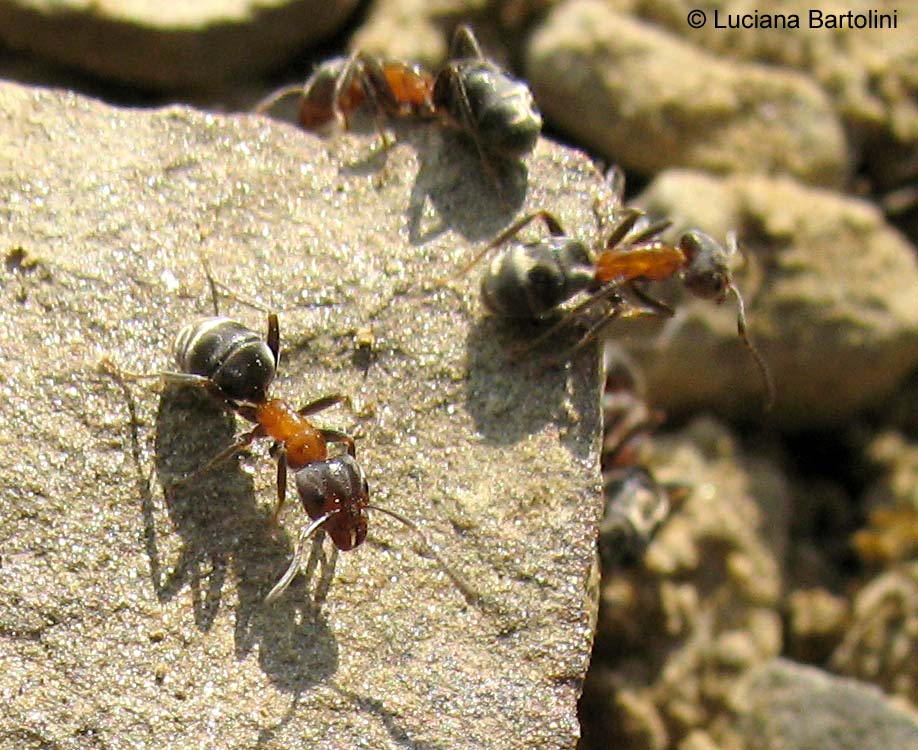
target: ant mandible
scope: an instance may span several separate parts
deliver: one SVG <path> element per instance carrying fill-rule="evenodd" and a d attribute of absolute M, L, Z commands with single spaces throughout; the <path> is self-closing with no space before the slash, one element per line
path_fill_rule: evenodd
<path fill-rule="evenodd" d="M 346 57 L 337 57 L 320 64 L 304 83 L 284 87 L 270 94 L 254 107 L 256 113 L 266 113 L 281 100 L 292 95 L 300 95 L 298 122 L 304 129 L 317 132 L 334 123 L 348 129 L 350 116 L 366 103 L 371 111 L 384 144 L 388 144 L 388 138 L 383 127 L 382 117 L 428 119 L 433 118 L 435 108 L 432 100 L 434 77 L 419 65 L 393 60 L 383 60 L 363 52 L 357 51 Z"/>
<path fill-rule="evenodd" d="M 614 318 L 649 312 L 669 316 L 674 313 L 670 307 L 649 295 L 639 283 L 643 281 L 662 281 L 677 275 L 690 294 L 722 304 L 730 292 L 737 298 L 737 331 L 755 361 L 766 390 L 766 410 L 774 404 L 775 389 L 768 367 L 748 335 L 744 302 L 730 272 L 730 261 L 738 251 L 735 236 L 731 234 L 725 247 L 704 232 L 696 229 L 684 232 L 676 244 L 660 240 L 658 235 L 670 225 L 668 221 L 651 222 L 646 215 L 635 209 L 620 209 L 616 224 L 595 253 L 583 242 L 566 234 L 559 220 L 546 210 L 533 212 L 514 223 L 482 249 L 456 276 L 464 274 L 489 252 L 512 240 L 531 222 L 541 219 L 551 236 L 533 243 L 512 243 L 493 260 L 483 276 L 481 284 L 483 303 L 494 313 L 500 316 L 538 320 L 558 312 L 558 306 L 582 292 L 588 294 L 585 300 L 563 315 L 558 322 L 524 348 L 532 348 L 590 309 L 605 305 L 609 309 L 587 331 L 567 355 L 571 354 L 590 341 Z"/>

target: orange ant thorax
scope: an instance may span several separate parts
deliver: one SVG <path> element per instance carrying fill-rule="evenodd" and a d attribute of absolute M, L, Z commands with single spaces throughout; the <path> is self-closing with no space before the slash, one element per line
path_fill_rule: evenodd
<path fill-rule="evenodd" d="M 668 279 L 684 267 L 687 261 L 686 255 L 681 248 L 662 242 L 657 241 L 622 250 L 607 250 L 599 254 L 595 264 L 595 281 L 602 283 L 640 279 L 658 281 Z"/>
<path fill-rule="evenodd" d="M 420 109 L 422 113 L 433 111 L 432 97 L 434 80 L 431 74 L 418 66 L 390 60 L 382 65 L 382 71 L 385 79 L 399 105 L 410 115 L 410 110 L 415 108 Z"/>
<path fill-rule="evenodd" d="M 256 421 L 268 436 L 284 445 L 287 465 L 293 470 L 297 470 L 310 463 L 325 460 L 327 456 L 327 445 L 325 436 L 283 399 L 272 399 L 258 405 L 255 413 Z"/>

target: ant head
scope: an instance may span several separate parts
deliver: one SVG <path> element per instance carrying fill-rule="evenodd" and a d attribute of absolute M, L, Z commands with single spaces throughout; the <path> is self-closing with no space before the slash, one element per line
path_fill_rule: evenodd
<path fill-rule="evenodd" d="M 367 534 L 367 508 L 369 501 L 369 489 L 365 474 L 352 456 L 345 454 L 331 459 L 308 464 L 297 472 L 295 477 L 299 497 L 308 515 L 314 519 L 331 514 L 322 527 L 329 535 L 338 549 L 348 551 L 362 544 Z"/>
<path fill-rule="evenodd" d="M 736 249 L 735 238 L 726 248 L 709 235 L 699 230 L 690 230 L 682 235 L 679 241 L 679 247 L 686 255 L 688 262 L 682 273 L 682 281 L 692 294 L 704 299 L 710 299 L 722 304 L 733 285 L 729 262 Z"/>

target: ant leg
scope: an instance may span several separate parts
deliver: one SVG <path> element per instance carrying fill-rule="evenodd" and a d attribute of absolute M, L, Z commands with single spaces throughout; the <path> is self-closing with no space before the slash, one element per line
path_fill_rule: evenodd
<path fill-rule="evenodd" d="M 188 385 L 202 388 L 225 408 L 229 410 L 238 411 L 238 404 L 226 398 L 210 378 L 196 374 L 165 371 L 151 374 L 134 372 L 121 369 L 109 357 L 103 357 L 99 363 L 99 367 L 102 372 L 120 381 L 158 380 L 179 385 Z"/>
<path fill-rule="evenodd" d="M 455 28 L 451 42 L 450 51 L 450 59 L 476 58 L 481 59 L 484 57 L 477 40 L 471 28 L 465 24 L 461 24 Z"/>
<path fill-rule="evenodd" d="M 556 322 L 534 339 L 513 348 L 510 355 L 511 359 L 516 359 L 539 346 L 567 325 L 575 318 L 583 313 L 592 306 L 615 296 L 619 290 L 619 286 L 615 283 L 606 285 L 590 295 L 582 302 L 567 312 Z"/>
<path fill-rule="evenodd" d="M 342 402 L 349 410 L 353 411 L 353 408 L 350 397 L 344 394 L 337 393 L 324 396 L 306 404 L 296 411 L 301 416 L 309 416 L 321 412 Z"/>
<path fill-rule="evenodd" d="M 399 109 L 398 101 L 392 90 L 378 61 L 366 55 L 361 55 L 360 81 L 363 92 L 373 114 L 376 127 L 381 139 L 383 148 L 390 148 L 393 144 L 384 127 L 383 112 L 397 116 Z"/>
<path fill-rule="evenodd" d="M 320 528 L 323 524 L 331 518 L 339 510 L 333 510 L 312 521 L 309 525 L 300 535 L 290 564 L 287 570 L 264 599 L 266 604 L 273 604 L 286 590 L 299 571 L 305 551 L 306 543 Z"/>
<path fill-rule="evenodd" d="M 165 373 L 146 374 L 133 372 L 125 370 L 117 366 L 108 356 L 104 356 L 98 363 L 99 369 L 105 374 L 118 380 L 145 380 L 160 379 Z"/>
<path fill-rule="evenodd" d="M 626 176 L 624 171 L 618 164 L 614 164 L 606 170 L 604 178 L 612 194 L 613 201 L 618 205 L 624 204 L 626 181 Z"/>
<path fill-rule="evenodd" d="M 280 339 L 279 322 L 278 317 L 276 313 L 268 313 L 268 324 L 266 336 L 266 342 L 274 358 L 275 369 L 279 364 Z"/>
<path fill-rule="evenodd" d="M 203 474 L 228 460 L 241 451 L 249 447 L 256 438 L 262 435 L 259 427 L 253 430 L 243 434 L 233 443 L 218 454 L 209 460 L 203 465 L 187 475 L 173 482 L 172 486 L 175 487 L 186 484 L 196 479 Z"/>
<path fill-rule="evenodd" d="M 211 292 L 212 301 L 215 315 L 219 317 L 219 307 L 218 300 L 217 283 L 212 274 L 206 255 L 199 248 L 198 253 L 201 264 L 204 269 L 206 278 Z M 202 245 L 204 240 L 203 232 L 199 229 Z"/>
<path fill-rule="evenodd" d="M 536 219 L 541 219 L 545 224 L 551 235 L 556 236 L 564 236 L 564 231 L 560 222 L 554 215 L 545 210 L 539 210 L 526 215 L 512 224 L 493 239 L 454 275 L 439 280 L 438 284 L 442 285 L 453 279 L 461 277 L 477 264 L 491 251 L 513 238 L 529 224 Z"/>
<path fill-rule="evenodd" d="M 660 234 L 672 225 L 672 221 L 668 220 L 659 220 L 650 224 L 633 235 L 627 236 L 628 244 L 635 245 L 644 242 L 653 238 Z M 639 218 L 646 215 L 640 212 Z"/>
<path fill-rule="evenodd" d="M 487 153 L 475 126 L 475 119 L 463 79 L 452 69 L 448 69 L 449 82 L 453 98 L 457 102 L 460 111 L 459 128 L 473 140 L 485 173 L 505 207 L 509 208 L 508 202 L 502 193 L 499 175 Z"/>
<path fill-rule="evenodd" d="M 631 280 L 625 285 L 630 292 L 651 312 L 666 317 L 672 317 L 675 313 L 674 309 L 669 305 L 653 297 L 633 280 Z"/>
<path fill-rule="evenodd" d="M 271 517 L 271 523 L 272 527 L 277 527 L 280 514 L 286 500 L 287 476 L 286 449 L 282 444 L 279 444 L 274 452 L 274 457 L 277 462 L 277 474 L 276 478 L 277 498 L 277 502 Z"/>
<path fill-rule="evenodd" d="M 350 126 L 346 114 L 342 112 L 340 104 L 345 92 L 353 82 L 355 75 L 363 76 L 363 55 L 358 51 L 354 51 L 348 57 L 340 72 L 336 78 L 332 96 L 332 110 L 335 121 L 345 130 L 349 130 Z M 366 92 L 366 87 L 362 85 L 364 92 Z"/>
<path fill-rule="evenodd" d="M 588 328 L 587 330 L 575 344 L 557 356 L 551 358 L 550 362 L 555 365 L 560 364 L 569 360 L 587 344 L 598 338 L 601 330 L 623 314 L 623 309 L 621 305 L 618 305 L 610 312 Z"/>
<path fill-rule="evenodd" d="M 284 99 L 292 95 L 305 95 L 305 88 L 304 84 L 289 84 L 272 92 L 262 99 L 252 108 L 252 112 L 258 114 L 265 114 L 279 102 Z"/>
<path fill-rule="evenodd" d="M 468 603 L 473 604 L 481 598 L 480 594 L 460 575 L 453 569 L 427 537 L 418 525 L 403 515 L 389 509 L 378 506 L 368 505 L 368 509 L 380 512 L 393 518 L 412 530 L 422 542 L 427 552 L 437 563 L 463 595 Z"/>
<path fill-rule="evenodd" d="M 209 378 L 205 376 L 190 373 L 168 372 L 161 372 L 156 376 L 161 378 L 166 382 L 178 385 L 184 385 L 202 388 L 225 409 L 233 411 L 239 412 L 240 408 L 239 404 L 226 397 L 218 386 Z"/>
<path fill-rule="evenodd" d="M 353 438 L 345 433 L 337 430 L 329 429 L 323 429 L 319 431 L 327 442 L 340 443 L 345 445 L 348 454 L 352 457 L 356 457 L 356 453 L 355 444 Z"/>
<path fill-rule="evenodd" d="M 629 245 L 635 245 L 654 237 L 667 229 L 672 223 L 668 220 L 662 220 L 654 222 L 632 234 L 631 233 L 638 221 L 647 215 L 636 209 L 630 208 L 625 210 L 624 214 L 607 238 L 605 246 L 607 251 L 626 241 Z"/>

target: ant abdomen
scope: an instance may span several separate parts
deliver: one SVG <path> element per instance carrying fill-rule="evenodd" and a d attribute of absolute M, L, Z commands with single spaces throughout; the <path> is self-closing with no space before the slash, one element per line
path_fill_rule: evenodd
<path fill-rule="evenodd" d="M 520 158 L 534 149 L 541 131 L 542 120 L 526 83 L 509 76 L 489 61 L 484 60 L 466 63 L 461 71 L 462 83 L 473 123 L 468 123 L 466 127 L 474 127 L 481 144 L 488 153 L 509 158 Z M 435 106 L 446 112 L 453 121 L 463 123 L 468 119 L 464 109 L 466 103 L 456 96 L 451 79 L 441 75 L 434 85 L 433 99 Z"/>
<path fill-rule="evenodd" d="M 322 526 L 339 550 L 348 551 L 360 545 L 365 539 L 367 532 L 367 507 L 369 503 L 369 488 L 364 472 L 354 458 L 346 453 L 327 460 L 310 463 L 296 472 L 295 479 L 298 493 L 304 509 L 313 520 L 329 516 Z"/>
<path fill-rule="evenodd" d="M 587 288 L 593 281 L 593 266 L 587 245 L 577 240 L 561 236 L 553 236 L 536 243 L 513 245 L 495 257 L 482 277 L 481 288 L 483 302 L 490 311 L 502 317 L 534 320 L 541 318 L 554 311 L 561 304 Z"/>
<path fill-rule="evenodd" d="M 183 327 L 177 335 L 174 348 L 176 362 L 181 372 L 205 377 L 211 380 L 227 399 L 234 401 L 260 402 L 265 400 L 267 391 L 275 376 L 275 356 L 264 337 L 236 321 L 223 317 L 206 317 Z"/>

